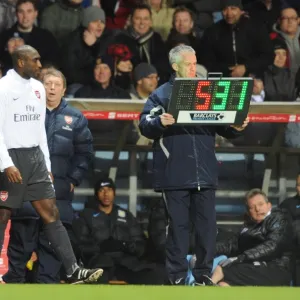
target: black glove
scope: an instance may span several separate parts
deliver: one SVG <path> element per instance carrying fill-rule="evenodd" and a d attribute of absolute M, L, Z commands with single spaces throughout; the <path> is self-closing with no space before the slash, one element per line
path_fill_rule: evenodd
<path fill-rule="evenodd" d="M 111 238 L 109 238 L 101 243 L 100 246 L 101 252 L 120 252 L 124 251 L 124 243 L 121 241 Z"/>
<path fill-rule="evenodd" d="M 227 267 L 234 264 L 243 262 L 245 259 L 245 255 L 240 255 L 236 257 L 232 257 L 224 260 L 219 263 L 219 264 L 222 268 Z"/>

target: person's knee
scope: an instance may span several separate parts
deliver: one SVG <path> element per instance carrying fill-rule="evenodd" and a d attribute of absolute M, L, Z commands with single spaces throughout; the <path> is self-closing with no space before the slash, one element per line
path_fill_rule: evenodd
<path fill-rule="evenodd" d="M 7 224 L 11 216 L 11 210 L 6 208 L 1 208 L 0 206 L 0 224 Z"/>
<path fill-rule="evenodd" d="M 41 214 L 42 219 L 45 224 L 57 221 L 60 217 L 59 216 L 59 211 L 55 203 L 55 201 L 48 206 L 46 212 L 45 210 L 43 214 Z"/>

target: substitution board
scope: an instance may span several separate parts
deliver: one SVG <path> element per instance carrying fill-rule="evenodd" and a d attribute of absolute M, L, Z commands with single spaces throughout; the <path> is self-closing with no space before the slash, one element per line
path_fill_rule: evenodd
<path fill-rule="evenodd" d="M 168 112 L 174 116 L 177 124 L 189 125 L 198 124 L 215 125 L 238 124 L 242 124 L 247 116 L 251 99 L 253 88 L 253 78 L 222 78 L 222 79 L 176 78 L 173 86 L 171 98 L 169 103 Z"/>

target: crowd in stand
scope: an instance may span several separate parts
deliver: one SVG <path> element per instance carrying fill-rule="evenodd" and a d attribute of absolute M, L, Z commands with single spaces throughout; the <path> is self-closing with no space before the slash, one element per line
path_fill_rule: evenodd
<path fill-rule="evenodd" d="M 300 17 L 296 1 L 272 0 L 243 1 L 235 0 L 172 0 L 95 0 L 91 1 L 75 0 L 40 1 L 30 0 L 0 0 L 0 58 L 2 75 L 12 68 L 11 53 L 21 45 L 30 45 L 39 51 L 45 73 L 57 78 L 57 74 L 50 71 L 54 68 L 61 70 L 65 77 L 58 76 L 62 81 L 58 105 L 68 105 L 60 100 L 63 95 L 80 98 L 119 99 L 145 99 L 160 85 L 168 81 L 172 72 L 168 60 L 169 49 L 182 44 L 191 46 L 197 51 L 197 75 L 204 78 L 208 72 L 221 72 L 228 77 L 252 76 L 255 80 L 252 101 L 296 101 L 299 95 L 300 83 Z M 114 182 L 106 178 L 95 184 L 95 202 L 78 215 L 73 223 L 72 240 L 79 261 L 86 267 L 100 267 L 105 270 L 101 282 L 106 283 L 114 279 L 123 280 L 128 283 L 161 284 L 165 282 L 164 266 L 167 219 L 165 208 L 162 201 L 157 202 L 150 216 L 148 240 L 132 214 L 114 204 L 116 189 Z M 282 236 L 289 231 L 288 218 L 280 213 L 271 211 L 270 203 L 264 194 L 256 191 L 249 196 L 246 205 L 249 218 L 245 222 L 245 227 L 252 230 L 242 247 L 237 235 L 225 243 L 231 233 L 218 232 L 218 245 L 216 255 L 226 254 L 231 260 L 218 267 L 212 277 L 211 286 L 228 279 L 227 283 L 238 282 L 228 270 L 229 265 L 240 263 L 247 274 L 246 263 L 258 261 L 262 264 L 269 261 L 276 272 L 282 271 L 282 278 L 271 279 L 265 284 L 274 285 L 289 285 L 292 279 L 293 247 L 299 247 L 299 225 L 300 207 L 299 196 L 289 200 L 283 205 L 292 215 L 297 233 L 294 240 Z M 36 245 L 24 254 L 10 249 L 10 271 L 3 277 L 6 282 L 27 282 L 24 266 L 32 253 L 38 252 L 38 259 L 49 250 L 49 245 L 45 246 L 39 222 L 34 216 L 34 230 L 38 231 Z M 35 280 L 39 282 L 59 282 L 60 263 L 56 269 Z M 297 129 L 291 127 L 287 139 L 291 144 L 300 145 Z M 115 128 L 107 120 L 100 130 L 109 137 Z M 135 123 L 137 144 L 146 144 L 151 142 L 140 135 Z M 191 228 L 190 254 L 193 254 L 193 229 Z M 272 213 L 271 221 L 262 222 L 261 213 L 265 217 Z M 46 88 L 48 101 L 52 90 L 47 91 L 47 82 L 41 77 Z M 263 238 L 255 240 L 254 235 L 258 232 Z M 13 219 L 12 227 L 18 228 L 17 220 Z M 72 193 L 79 179 L 67 193 Z M 300 191 L 297 177 L 297 196 Z M 264 211 L 257 212 L 260 204 Z M 64 222 L 65 226 L 70 226 L 71 222 Z M 269 268 L 266 277 L 273 271 Z M 239 285 L 247 285 L 242 280 Z M 21 228 L 14 231 L 21 232 Z"/>

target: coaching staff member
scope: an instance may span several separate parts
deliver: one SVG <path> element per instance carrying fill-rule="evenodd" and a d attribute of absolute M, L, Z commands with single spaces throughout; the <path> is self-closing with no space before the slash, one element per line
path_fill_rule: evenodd
<path fill-rule="evenodd" d="M 92 136 L 88 126 L 87 120 L 80 111 L 70 106 L 63 97 L 66 89 L 66 80 L 64 76 L 60 71 L 51 68 L 46 71 L 43 81 L 46 92 L 46 103 L 47 107 L 46 116 L 46 130 L 51 163 L 51 168 L 54 179 L 54 184 L 56 196 L 56 202 L 62 222 L 71 237 L 72 231 L 73 212 L 71 203 L 74 195 L 74 187 L 80 184 L 85 173 L 88 169 L 89 163 L 93 153 L 92 140 Z M 37 252 L 39 262 L 37 276 L 37 282 L 42 283 L 60 283 L 60 276 L 61 262 L 51 247 L 41 227 L 40 219 L 29 202 L 24 202 L 23 207 L 13 211 L 12 216 L 10 239 L 8 249 L 9 269 L 7 273 L 3 276 L 3 280 L 7 283 L 25 282 L 25 267 L 27 262 L 31 256 L 33 251 Z"/>
<path fill-rule="evenodd" d="M 217 161 L 215 155 L 215 133 L 228 138 L 233 138 L 249 124 L 247 118 L 242 126 L 221 127 L 213 126 L 172 126 L 175 122 L 174 117 L 166 112 L 171 94 L 175 76 L 181 78 L 187 78 L 196 77 L 196 57 L 194 49 L 188 46 L 181 45 L 172 49 L 169 54 L 169 61 L 175 73 L 168 82 L 161 86 L 150 95 L 141 114 L 139 126 L 142 134 L 150 139 L 154 139 L 154 190 L 162 191 L 167 206 L 169 217 L 169 224 L 166 248 L 166 266 L 169 279 L 171 284 L 184 284 L 188 268 L 186 258 L 189 246 L 189 218 L 194 223 L 196 234 L 196 250 L 197 262 L 193 272 L 196 281 L 201 284 L 204 278 L 200 275 L 211 274 L 213 258 L 215 251 L 216 229 L 215 192 L 217 185 Z M 156 110 L 161 110 L 163 114 L 157 115 Z"/>
<path fill-rule="evenodd" d="M 49 173 L 51 172 L 45 125 L 46 103 L 45 90 L 42 84 L 33 78 L 38 78 L 41 69 L 40 56 L 38 52 L 30 46 L 21 46 L 13 52 L 12 57 L 14 69 L 8 71 L 7 75 L 0 80 L 0 168 L 5 171 L 1 173 L 0 184 L 0 245 L 2 249 L 5 227 L 11 215 L 11 208 L 21 208 L 23 201 L 30 201 L 44 223 L 44 231 L 47 238 L 62 263 L 71 282 L 94 282 L 102 275 L 103 269 L 89 270 L 80 268 L 77 264 L 66 229 L 60 220 L 55 201 L 55 191 Z"/>

